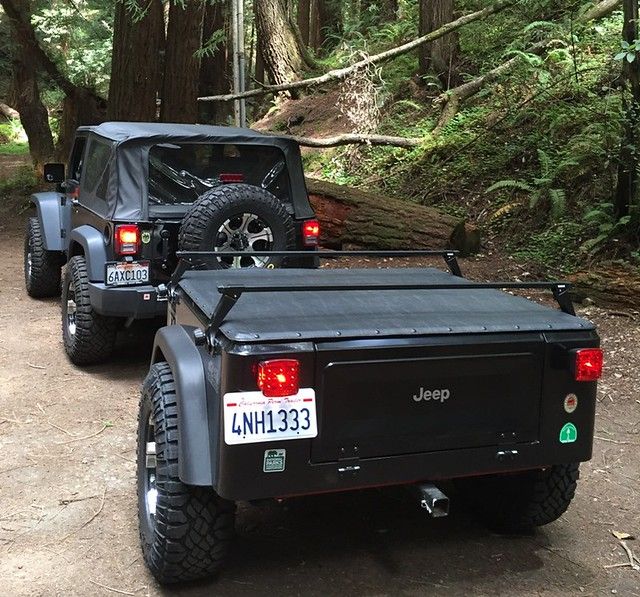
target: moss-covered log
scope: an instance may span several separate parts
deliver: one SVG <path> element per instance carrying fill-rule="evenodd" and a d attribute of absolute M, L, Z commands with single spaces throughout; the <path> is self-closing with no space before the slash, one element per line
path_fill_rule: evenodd
<path fill-rule="evenodd" d="M 635 310 L 640 309 L 640 271 L 632 266 L 613 263 L 599 266 L 595 271 L 579 272 L 569 278 L 574 285 L 572 294 L 579 300 L 586 298 L 593 300 L 597 305 L 616 308 L 627 308 Z"/>
<path fill-rule="evenodd" d="M 369 192 L 314 179 L 306 178 L 311 203 L 321 224 L 321 245 L 337 249 L 346 246 L 385 250 L 435 249 L 451 248 L 459 250 L 464 254 L 478 252 L 480 243 L 479 231 L 473 226 L 466 223 L 463 219 L 446 214 L 434 208 L 423 206 L 409 201 L 389 197 L 376 192 Z"/>

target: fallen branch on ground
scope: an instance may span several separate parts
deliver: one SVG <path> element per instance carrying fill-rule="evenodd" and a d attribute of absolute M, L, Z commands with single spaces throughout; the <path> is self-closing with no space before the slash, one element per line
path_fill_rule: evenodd
<path fill-rule="evenodd" d="M 603 0 L 595 5 L 581 16 L 578 20 L 579 22 L 584 23 L 602 18 L 612 12 L 621 4 L 621 0 Z"/>
<path fill-rule="evenodd" d="M 103 509 L 105 504 L 106 492 L 106 487 L 105 485 L 103 492 L 99 508 L 95 511 L 93 515 L 78 528 L 70 532 L 56 543 L 62 543 L 71 536 L 84 528 L 88 525 L 99 516 Z"/>
<path fill-rule="evenodd" d="M 353 133 L 344 134 L 325 138 L 313 138 L 290 135 L 283 135 L 286 137 L 295 141 L 300 145 L 310 147 L 333 147 L 353 144 L 354 145 L 363 145 L 392 146 L 406 148 L 412 148 L 417 147 L 423 143 L 425 139 L 417 138 L 408 138 L 395 136 L 375 135 L 368 135 Z"/>
<path fill-rule="evenodd" d="M 135 596 L 135 593 L 118 589 L 103 584 L 98 582 L 91 579 L 89 579 L 89 582 L 106 590 L 120 594 L 124 595 Z"/>
<path fill-rule="evenodd" d="M 320 86 L 331 81 L 345 79 L 353 72 L 367 66 L 392 59 L 409 52 L 423 45 L 434 41 L 458 29 L 467 24 L 499 12 L 515 4 L 517 0 L 499 0 L 495 3 L 481 10 L 468 14 L 448 23 L 428 34 L 376 55 L 370 56 L 347 67 L 330 71 L 320 76 L 278 85 L 270 85 L 236 94 L 230 94 L 200 97 L 198 101 L 231 101 L 237 99 L 243 99 L 297 89 L 303 89 Z"/>
<path fill-rule="evenodd" d="M 85 436 L 71 439 L 64 442 L 59 442 L 58 445 L 65 445 L 76 441 L 80 441 L 93 438 L 94 437 L 102 433 L 109 425 L 105 424 L 104 424 L 102 428 L 98 431 L 92 434 Z"/>

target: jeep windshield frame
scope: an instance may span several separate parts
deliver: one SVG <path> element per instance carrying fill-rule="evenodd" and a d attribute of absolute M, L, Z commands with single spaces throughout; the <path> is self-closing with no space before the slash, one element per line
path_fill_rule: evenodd
<path fill-rule="evenodd" d="M 249 129 L 200 125 L 149 123 L 110 122 L 95 126 L 78 128 L 78 135 L 95 136 L 111 142 L 113 147 L 105 196 L 105 216 L 113 221 L 151 221 L 157 219 L 181 219 L 189 208 L 189 204 L 159 204 L 149 200 L 150 155 L 156 146 L 167 145 L 234 146 L 241 155 L 245 154 L 248 146 L 255 148 L 263 147 L 268 152 L 279 151 L 284 161 L 284 171 L 288 179 L 288 200 L 285 204 L 295 218 L 302 219 L 312 218 L 314 214 L 309 202 L 302 166 L 300 149 L 297 143 L 291 139 L 263 134 Z"/>

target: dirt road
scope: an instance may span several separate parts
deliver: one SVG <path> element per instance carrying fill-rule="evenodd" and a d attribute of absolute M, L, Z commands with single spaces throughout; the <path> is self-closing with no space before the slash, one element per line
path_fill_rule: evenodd
<path fill-rule="evenodd" d="M 607 371 L 599 398 L 594 460 L 582 466 L 582 478 L 574 504 L 563 518 L 530 536 L 503 537 L 490 534 L 453 500 L 449 519 L 427 520 L 415 503 L 389 490 L 308 499 L 263 508 L 241 507 L 236 545 L 228 569 L 220 579 L 171 592 L 180 595 L 564 595 L 640 595 L 640 573 L 628 567 L 605 568 L 627 560 L 612 530 L 640 535 L 640 332 L 637 314 L 611 314 L 593 307 L 582 313 L 596 321 L 605 342 Z M 0 595 L 164 595 L 144 568 L 138 546 L 133 463 L 138 389 L 146 368 L 152 332 L 136 342 L 124 340 L 113 363 L 81 370 L 69 364 L 62 350 L 57 300 L 35 301 L 26 296 L 23 285 L 21 224 L 5 218 L 0 224 L 0 438 Z M 627 543 L 640 557 L 640 540 Z"/>

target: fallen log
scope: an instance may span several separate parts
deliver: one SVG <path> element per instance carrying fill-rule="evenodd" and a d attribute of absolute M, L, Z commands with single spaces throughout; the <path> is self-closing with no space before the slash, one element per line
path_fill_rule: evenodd
<path fill-rule="evenodd" d="M 338 250 L 348 245 L 354 248 L 389 250 L 434 249 L 450 248 L 459 250 L 464 256 L 479 251 L 480 237 L 478 229 L 459 218 L 442 212 L 435 208 L 423 206 L 410 201 L 389 197 L 377 192 L 370 192 L 311 178 L 306 178 L 311 203 L 321 225 L 321 245 Z"/>
<path fill-rule="evenodd" d="M 640 309 L 640 270 L 629 265 L 612 263 L 602 265 L 591 271 L 578 272 L 568 278 L 573 284 L 572 293 L 577 300 L 590 299 L 599 306 L 624 308 L 636 310 Z"/>

